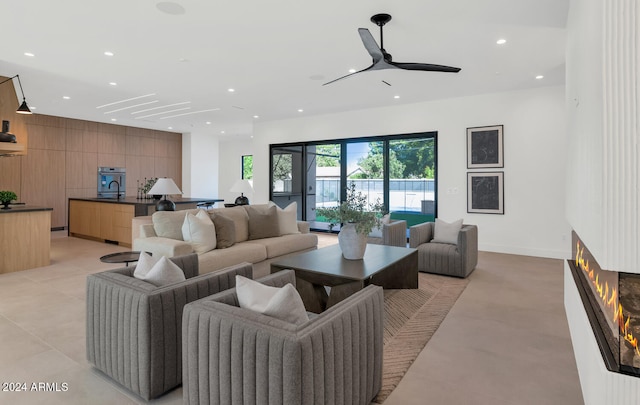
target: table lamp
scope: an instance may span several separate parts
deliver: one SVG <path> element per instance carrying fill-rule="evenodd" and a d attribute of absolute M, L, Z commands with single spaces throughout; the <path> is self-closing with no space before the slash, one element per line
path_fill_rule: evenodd
<path fill-rule="evenodd" d="M 175 204 L 173 201 L 166 199 L 167 195 L 178 194 L 182 194 L 181 190 L 177 186 L 174 181 L 170 178 L 158 178 L 156 182 L 147 194 L 154 195 L 163 195 L 165 199 L 161 199 L 156 205 L 156 211 L 175 211 Z"/>
<path fill-rule="evenodd" d="M 232 192 L 240 192 L 241 196 L 237 197 L 235 201 L 235 205 L 249 205 L 249 199 L 243 194 L 253 193 L 253 188 L 251 184 L 248 180 L 244 179 L 240 179 L 235 182 L 233 186 L 230 190 Z"/>

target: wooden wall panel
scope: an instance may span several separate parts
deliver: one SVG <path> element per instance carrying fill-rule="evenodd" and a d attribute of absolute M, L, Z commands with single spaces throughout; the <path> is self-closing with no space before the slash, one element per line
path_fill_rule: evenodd
<path fill-rule="evenodd" d="M 21 173 L 22 156 L 14 156 L 12 157 L 6 157 L 0 158 L 0 190 L 7 190 L 14 191 L 18 196 L 18 200 L 22 202 Z"/>
<path fill-rule="evenodd" d="M 17 135 L 21 131 L 29 140 L 26 156 L 5 158 L 0 158 L 0 189 L 7 189 L 17 192 L 19 200 L 30 205 L 40 205 L 53 208 L 51 219 L 51 227 L 68 226 L 67 203 L 69 197 L 95 197 L 97 193 L 97 170 L 98 166 L 125 167 L 127 171 L 127 195 L 136 197 L 138 180 L 163 176 L 172 177 L 181 188 L 181 134 L 42 115 L 21 116 L 14 113 L 18 105 L 8 107 L 0 88 L 0 119 L 11 118 L 11 131 Z M 20 123 L 12 121 L 14 116 L 18 116 Z"/>
<path fill-rule="evenodd" d="M 51 219 L 51 227 L 62 227 L 66 226 L 66 191 L 65 180 L 66 176 L 65 165 L 66 152 L 62 151 L 52 150 L 30 149 L 28 155 L 22 158 L 22 185 L 23 201 L 31 205 L 35 205 L 49 207 L 53 208 Z"/>

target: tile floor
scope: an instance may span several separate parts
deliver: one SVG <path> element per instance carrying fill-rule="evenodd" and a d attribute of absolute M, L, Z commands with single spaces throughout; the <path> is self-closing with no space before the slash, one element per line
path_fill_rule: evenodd
<path fill-rule="evenodd" d="M 563 303 L 563 270 L 562 261 L 482 252 L 477 269 L 470 277 L 471 282 L 440 327 L 385 404 L 583 404 Z M 89 365 L 85 358 L 85 279 L 88 274 L 116 267 L 99 261 L 99 256 L 128 249 L 115 246 L 69 237 L 63 232 L 54 232 L 52 238 L 52 263 L 47 267 L 0 275 L 0 383 L 26 383 L 27 392 L 0 392 L 0 404 L 133 404 L 145 402 L 113 382 Z M 182 389 L 178 388 L 152 403 L 182 404 Z M 32 383 L 49 383 L 54 392 L 30 391 Z M 336 243 L 334 235 L 320 235 L 320 246 Z"/>

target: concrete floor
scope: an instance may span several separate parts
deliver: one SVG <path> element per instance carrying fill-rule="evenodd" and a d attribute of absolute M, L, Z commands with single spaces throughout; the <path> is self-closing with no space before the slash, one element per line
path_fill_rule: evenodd
<path fill-rule="evenodd" d="M 563 272 L 562 261 L 482 252 L 477 269 L 470 277 L 470 283 L 435 334 L 385 404 L 583 404 L 563 303 Z M 52 239 L 51 266 L 0 275 L 0 383 L 26 384 L 27 392 L 5 392 L 0 386 L 0 404 L 133 404 L 145 402 L 92 368 L 85 359 L 85 275 L 117 266 L 99 262 L 99 256 L 127 249 L 116 246 L 67 237 L 63 232 L 55 232 Z M 178 388 L 152 403 L 182 404 L 182 389 Z M 57 383 L 58 392 L 30 392 L 32 383 Z M 334 235 L 320 235 L 320 246 L 337 243 Z"/>

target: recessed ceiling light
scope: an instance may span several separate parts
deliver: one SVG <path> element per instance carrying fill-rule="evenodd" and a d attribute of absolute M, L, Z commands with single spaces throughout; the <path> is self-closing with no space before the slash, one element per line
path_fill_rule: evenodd
<path fill-rule="evenodd" d="M 235 89 L 231 88 L 230 89 L 229 87 L 228 92 L 235 92 Z"/>
<path fill-rule="evenodd" d="M 302 109 L 298 109 L 297 111 L 301 113 L 301 112 L 305 111 Z"/>
<path fill-rule="evenodd" d="M 260 117 L 258 115 L 254 115 L 253 117 L 254 119 L 258 119 Z"/>
<path fill-rule="evenodd" d="M 206 124 L 209 125 L 212 123 L 209 121 L 207 121 Z"/>
<path fill-rule="evenodd" d="M 110 51 L 106 51 L 105 50 L 104 55 L 109 56 L 114 56 L 114 53 Z"/>
<path fill-rule="evenodd" d="M 174 129 L 170 126 L 167 128 L 170 130 Z"/>
<path fill-rule="evenodd" d="M 223 134 L 226 132 L 223 130 L 219 132 L 222 134 Z"/>
<path fill-rule="evenodd" d="M 352 68 L 347 71 L 350 73 L 355 73 L 356 71 L 357 70 Z"/>
<path fill-rule="evenodd" d="M 156 4 L 156 8 L 160 11 L 171 15 L 180 15 L 185 14 L 185 8 L 181 5 L 177 3 L 173 2 L 160 2 Z"/>
<path fill-rule="evenodd" d="M 495 42 L 499 45 L 502 45 L 506 43 L 507 42 L 506 39 L 499 39 Z"/>
<path fill-rule="evenodd" d="M 117 84 L 116 82 L 109 82 L 109 85 L 114 86 L 118 85 Z"/>
<path fill-rule="evenodd" d="M 114 122 L 118 120 L 115 118 L 111 118 L 111 121 L 115 121 Z"/>
<path fill-rule="evenodd" d="M 542 75 L 537 75 L 535 78 L 538 80 L 540 80 L 544 78 L 544 76 Z"/>
<path fill-rule="evenodd" d="M 66 100 L 69 100 L 71 98 L 68 96 L 63 96 L 62 98 Z"/>
<path fill-rule="evenodd" d="M 30 57 L 34 57 L 35 55 L 33 53 L 29 52 L 25 52 L 24 55 Z"/>
<path fill-rule="evenodd" d="M 399 95 L 395 95 L 394 98 L 394 99 L 398 99 L 401 97 Z"/>

